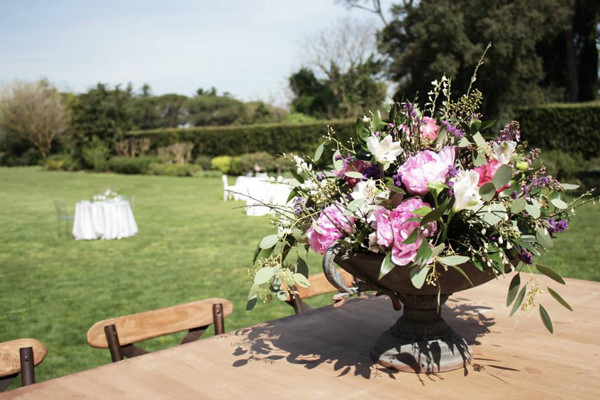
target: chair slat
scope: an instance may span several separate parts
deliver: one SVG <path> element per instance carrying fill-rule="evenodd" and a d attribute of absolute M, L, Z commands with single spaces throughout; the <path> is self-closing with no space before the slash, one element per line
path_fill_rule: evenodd
<path fill-rule="evenodd" d="M 0 377 L 3 377 L 19 373 L 21 369 L 20 364 L 19 348 L 33 347 L 34 365 L 37 365 L 43 361 L 47 353 L 46 347 L 38 341 L 34 339 L 19 339 L 0 343 Z"/>
<path fill-rule="evenodd" d="M 225 318 L 233 312 L 233 305 L 229 300 L 218 298 L 210 298 L 180 305 L 99 321 L 90 328 L 87 334 L 87 341 L 92 347 L 101 348 L 108 348 L 103 326 L 114 324 L 118 333 L 120 345 L 122 346 L 157 337 L 195 328 L 212 324 L 213 320 L 212 304 L 223 303 L 223 314 Z"/>

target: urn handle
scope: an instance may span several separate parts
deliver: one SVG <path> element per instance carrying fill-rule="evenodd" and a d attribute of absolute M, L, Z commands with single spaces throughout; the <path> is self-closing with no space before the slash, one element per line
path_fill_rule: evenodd
<path fill-rule="evenodd" d="M 341 294 L 338 298 L 346 298 L 358 294 L 359 290 L 356 286 L 349 287 L 345 284 L 343 279 L 339 272 L 336 269 L 334 265 L 334 259 L 344 248 L 339 242 L 335 242 L 325 252 L 323 260 L 323 271 L 327 279 Z"/>

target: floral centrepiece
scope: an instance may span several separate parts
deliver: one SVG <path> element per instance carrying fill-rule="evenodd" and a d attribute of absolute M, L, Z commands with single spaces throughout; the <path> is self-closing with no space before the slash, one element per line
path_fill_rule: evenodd
<path fill-rule="evenodd" d="M 484 121 L 478 111 L 483 96 L 475 89 L 455 100 L 451 100 L 450 81 L 445 77 L 434 83 L 428 102 L 422 110 L 414 103 L 388 103 L 385 120 L 379 111 L 357 121 L 357 140 L 341 144 L 331 130 L 312 158 L 292 156 L 294 182 L 288 206 L 277 210 L 279 216 L 273 221 L 279 233 L 263 238 L 255 254 L 248 308 L 252 308 L 258 299 L 267 300 L 274 296 L 286 301 L 288 288 L 305 287 L 309 284 L 306 263 L 300 254 L 290 262 L 292 249 L 304 247 L 322 255 L 333 243 L 339 243 L 352 253 L 384 254 L 379 280 L 395 268 L 418 269 L 411 277 L 412 283 L 418 290 L 424 285 L 439 286 L 439 277 L 450 269 L 458 270 L 468 279 L 460 267 L 468 261 L 481 271 L 497 277 L 517 270 L 510 284 L 507 304 L 512 305 L 512 313 L 519 309 L 525 310 L 536 305 L 536 295 L 542 293 L 533 271 L 542 273 L 560 283 L 565 283 L 555 271 L 534 261 L 543 251 L 551 249 L 553 237 L 568 228 L 568 221 L 578 206 L 594 200 L 590 191 L 568 201 L 566 190 L 578 189 L 576 185 L 562 184 L 548 174 L 539 157 L 539 149 L 528 150 L 526 142 L 521 141 L 518 122 L 513 121 L 494 133 L 495 121 Z M 334 151 L 329 169 L 318 171 L 315 167 L 328 144 Z M 544 325 L 552 332 L 552 323 L 544 307 L 537 302 Z M 562 305 L 571 307 L 549 286 L 547 292 Z M 523 271 L 532 273 L 525 282 L 520 282 Z M 442 98 L 441 107 L 437 108 L 438 98 Z"/>

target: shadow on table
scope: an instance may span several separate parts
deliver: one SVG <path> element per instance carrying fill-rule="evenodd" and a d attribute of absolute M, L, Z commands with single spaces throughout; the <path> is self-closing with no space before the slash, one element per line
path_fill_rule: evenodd
<path fill-rule="evenodd" d="M 233 363 L 233 367 L 243 367 L 252 362 L 262 362 L 269 363 L 286 362 L 303 366 L 307 369 L 317 368 L 320 364 L 331 364 L 340 377 L 350 373 L 369 379 L 385 374 L 394 379 L 397 371 L 388 369 L 376 364 L 370 359 L 369 352 L 377 337 L 391 325 L 401 314 L 390 312 L 391 305 L 380 300 L 368 299 L 356 301 L 374 301 L 370 314 L 381 314 L 381 318 L 375 318 L 371 326 L 365 326 L 363 318 L 350 310 L 343 314 L 332 308 L 326 307 L 310 311 L 304 314 L 292 316 L 279 320 L 274 324 L 270 323 L 260 326 L 239 330 L 237 334 L 239 341 L 233 344 L 234 348 L 233 356 L 240 357 Z M 478 338 L 490 332 L 490 327 L 495 323 L 493 318 L 487 317 L 484 313 L 491 308 L 466 303 L 458 299 L 449 299 L 447 305 L 443 306 L 443 316 L 456 332 L 462 335 L 471 346 L 479 344 Z M 485 366 L 511 370 L 497 365 L 482 365 L 480 364 L 498 361 L 474 358 L 472 363 L 473 371 L 489 373 Z M 443 379 L 439 374 L 426 375 L 431 380 L 435 377 Z M 369 312 L 369 307 L 362 307 L 362 313 Z M 465 367 L 464 376 L 470 372 Z M 421 377 L 417 378 L 423 383 Z"/>

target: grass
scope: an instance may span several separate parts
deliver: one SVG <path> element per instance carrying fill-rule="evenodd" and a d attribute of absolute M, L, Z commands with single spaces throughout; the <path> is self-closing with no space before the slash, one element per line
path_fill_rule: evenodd
<path fill-rule="evenodd" d="M 36 380 L 44 380 L 111 362 L 109 351 L 90 348 L 86 341 L 86 332 L 93 323 L 106 318 L 159 308 L 209 297 L 224 297 L 234 302 L 234 313 L 226 321 L 227 331 L 292 314 L 292 308 L 278 301 L 265 305 L 260 304 L 250 313 L 245 312 L 249 262 L 259 239 L 272 232 L 268 217 L 247 217 L 239 207 L 243 202 L 223 202 L 221 180 L 213 177 L 183 178 L 82 173 L 51 172 L 35 167 L 23 168 L 0 168 L 0 300 L 4 310 L 0 315 L 0 342 L 25 337 L 37 338 L 48 347 L 48 357 L 36 370 Z M 77 202 L 109 188 L 123 194 L 135 195 L 135 215 L 140 231 L 137 237 L 114 241 L 76 241 L 68 236 L 57 237 L 56 217 L 52 200 L 65 199 L 72 209 Z M 600 221 L 600 210 L 588 204 L 573 221 L 570 229 L 556 240 L 554 252 L 543 257 L 542 262 L 556 269 L 566 276 L 600 281 L 600 273 L 596 264 L 600 251 L 600 245 L 595 238 Z M 184 334 L 150 340 L 144 347 L 152 350 L 175 345 Z M 318 272 L 321 257 L 311 255 L 309 262 L 312 272 Z M 329 303 L 326 297 L 315 300 L 317 305 Z"/>

